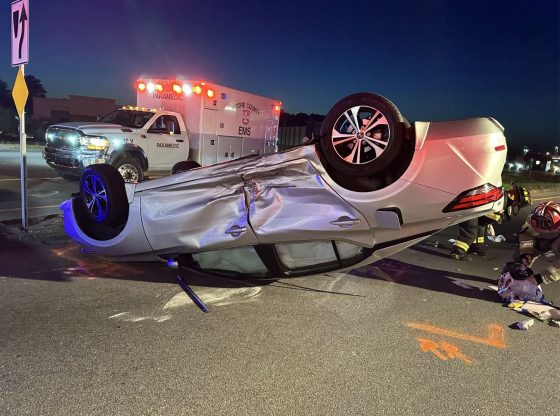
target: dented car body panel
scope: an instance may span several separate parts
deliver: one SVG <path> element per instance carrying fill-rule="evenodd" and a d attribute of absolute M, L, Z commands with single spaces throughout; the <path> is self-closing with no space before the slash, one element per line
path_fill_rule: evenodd
<path fill-rule="evenodd" d="M 501 126 L 489 118 L 420 124 L 415 139 L 413 156 L 402 176 L 381 189 L 368 192 L 357 192 L 346 189 L 328 175 L 315 143 L 280 153 L 245 158 L 200 168 L 162 178 L 127 186 L 129 209 L 128 220 L 117 236 L 103 240 L 93 238 L 83 228 L 75 213 L 76 199 L 62 203 L 66 231 L 75 240 L 100 255 L 117 260 L 152 260 L 171 259 L 187 254 L 192 263 L 198 265 L 208 262 L 221 270 L 220 262 L 227 262 L 232 271 L 250 265 L 261 274 L 263 267 L 272 269 L 265 259 L 267 253 L 273 253 L 289 269 L 306 275 L 314 257 L 332 263 L 334 269 L 342 270 L 375 261 L 405 248 L 448 226 L 503 208 L 503 198 L 469 209 L 443 213 L 444 208 L 462 192 L 487 184 L 501 188 L 501 173 L 505 160 L 505 138 Z"/>

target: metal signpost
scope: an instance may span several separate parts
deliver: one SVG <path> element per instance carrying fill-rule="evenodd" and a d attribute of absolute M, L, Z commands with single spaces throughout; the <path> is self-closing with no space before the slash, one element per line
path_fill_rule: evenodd
<path fill-rule="evenodd" d="M 19 66 L 18 73 L 12 90 L 12 94 L 19 117 L 20 124 L 19 128 L 20 140 L 20 167 L 21 189 L 22 223 L 22 228 L 27 229 L 28 225 L 27 198 L 27 184 L 26 151 L 25 116 L 25 106 L 28 96 L 28 90 L 25 82 L 24 73 L 24 66 L 29 60 L 29 7 L 28 0 L 16 0 L 11 3 L 11 38 L 12 66 Z"/>

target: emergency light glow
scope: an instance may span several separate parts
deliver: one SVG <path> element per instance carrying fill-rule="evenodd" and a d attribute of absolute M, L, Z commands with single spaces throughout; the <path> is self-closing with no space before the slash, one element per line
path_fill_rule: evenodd
<path fill-rule="evenodd" d="M 280 105 L 275 105 L 274 108 L 275 111 L 280 111 Z"/>
<path fill-rule="evenodd" d="M 185 95 L 189 96 L 191 95 L 193 91 L 192 87 L 188 84 L 183 84 L 182 88 Z"/>
<path fill-rule="evenodd" d="M 213 98 L 215 93 L 214 92 L 212 89 L 208 89 L 207 91 L 207 95 L 209 98 Z"/>
<path fill-rule="evenodd" d="M 181 94 L 183 92 L 183 88 L 178 84 L 173 84 L 172 88 L 175 93 L 177 94 Z"/>
<path fill-rule="evenodd" d="M 153 82 L 149 82 L 147 85 L 147 89 L 149 93 L 153 93 L 155 89 L 155 84 Z"/>
<path fill-rule="evenodd" d="M 197 85 L 192 89 L 195 94 L 200 95 L 202 92 L 202 87 L 199 85 Z"/>
<path fill-rule="evenodd" d="M 158 83 L 159 84 L 155 84 L 155 90 L 159 92 L 162 92 L 163 90 L 163 85 Z"/>
<path fill-rule="evenodd" d="M 146 84 L 143 82 L 139 82 L 137 85 L 138 90 L 142 92 L 146 89 Z"/>

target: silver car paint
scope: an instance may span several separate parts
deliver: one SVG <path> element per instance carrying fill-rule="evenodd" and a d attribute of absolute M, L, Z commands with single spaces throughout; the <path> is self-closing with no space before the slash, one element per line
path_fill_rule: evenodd
<path fill-rule="evenodd" d="M 169 255 L 265 243 L 337 239 L 366 247 L 381 246 L 370 261 L 390 255 L 447 226 L 502 208 L 502 201 L 472 209 L 444 214 L 441 210 L 461 192 L 489 182 L 501 187 L 501 173 L 506 155 L 506 151 L 496 151 L 496 146 L 506 145 L 502 130 L 489 119 L 479 119 L 437 123 L 421 123 L 412 162 L 402 177 L 387 187 L 374 192 L 352 192 L 341 187 L 329 177 L 322 165 L 314 145 L 303 146 L 286 152 L 231 161 L 137 184 L 132 199 L 127 187 L 130 204 L 129 220 L 124 229 L 117 237 L 107 241 L 93 240 L 80 230 L 72 214 L 71 200 L 62 204 L 66 229 L 75 240 L 102 255 L 121 260 L 156 260 L 158 255 Z M 403 221 L 399 228 L 387 215 L 379 215 L 379 210 L 392 207 L 400 209 Z"/>

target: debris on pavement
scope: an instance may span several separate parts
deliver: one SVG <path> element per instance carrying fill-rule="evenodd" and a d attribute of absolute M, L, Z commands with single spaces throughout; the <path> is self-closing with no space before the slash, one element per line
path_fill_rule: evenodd
<path fill-rule="evenodd" d="M 514 302 L 510 302 L 507 306 L 512 309 L 518 309 L 522 308 L 525 303 L 524 301 L 512 301 Z"/>
<path fill-rule="evenodd" d="M 531 326 L 533 325 L 535 321 L 531 318 L 523 321 L 517 322 L 514 324 L 516 328 L 522 330 L 526 330 Z"/>
<path fill-rule="evenodd" d="M 544 256 L 548 258 L 550 257 L 554 257 L 555 255 L 554 251 L 549 251 L 545 253 Z"/>
<path fill-rule="evenodd" d="M 499 234 L 501 235 L 493 236 L 489 236 L 488 239 L 494 241 L 495 243 L 504 242 L 506 241 L 506 239 L 503 235 Z"/>
<path fill-rule="evenodd" d="M 0 222 L 0 243 L 4 241 L 13 243 L 28 244 L 34 244 L 38 243 L 48 245 L 62 244 L 68 241 L 68 237 L 65 232 L 62 217 L 59 213 L 42 217 L 30 218 L 27 230 L 22 229 L 20 220 L 12 220 Z"/>
<path fill-rule="evenodd" d="M 432 246 L 436 248 L 439 246 L 439 241 L 423 241 L 424 246 L 425 245 Z"/>
<path fill-rule="evenodd" d="M 551 320 L 549 324 L 550 326 L 559 327 L 560 327 L 560 320 Z"/>

